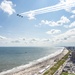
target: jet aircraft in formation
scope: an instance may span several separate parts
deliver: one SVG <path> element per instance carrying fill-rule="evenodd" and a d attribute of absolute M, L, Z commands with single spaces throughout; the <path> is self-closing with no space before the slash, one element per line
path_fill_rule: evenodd
<path fill-rule="evenodd" d="M 20 17 L 23 18 L 23 16 L 19 14 L 16 15 Z"/>

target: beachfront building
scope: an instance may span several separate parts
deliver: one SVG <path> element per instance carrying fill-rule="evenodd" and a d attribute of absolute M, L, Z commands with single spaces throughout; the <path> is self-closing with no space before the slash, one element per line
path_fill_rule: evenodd
<path fill-rule="evenodd" d="M 62 71 L 62 74 L 60 75 L 70 75 L 68 74 L 73 75 L 75 75 L 75 52 L 74 48 L 69 48 L 71 51 L 70 55 L 68 57 L 69 60 L 67 62 L 65 66 Z"/>
<path fill-rule="evenodd" d="M 75 61 L 75 51 L 72 51 L 72 55 L 71 59 L 74 63 Z"/>
<path fill-rule="evenodd" d="M 65 47 L 69 50 L 74 51 L 75 49 L 75 47 Z"/>

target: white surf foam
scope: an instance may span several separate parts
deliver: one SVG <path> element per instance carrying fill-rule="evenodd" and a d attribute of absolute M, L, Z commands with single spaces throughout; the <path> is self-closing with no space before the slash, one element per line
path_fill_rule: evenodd
<path fill-rule="evenodd" d="M 9 70 L 1 72 L 0 75 L 11 74 L 21 71 L 25 69 L 34 65 L 39 64 L 39 63 L 49 59 L 58 55 L 61 53 L 63 53 L 61 52 L 65 49 L 63 48 L 61 49 L 60 49 L 54 53 L 53 53 L 49 55 L 39 59 L 29 63 L 29 64 L 19 66 Z"/>

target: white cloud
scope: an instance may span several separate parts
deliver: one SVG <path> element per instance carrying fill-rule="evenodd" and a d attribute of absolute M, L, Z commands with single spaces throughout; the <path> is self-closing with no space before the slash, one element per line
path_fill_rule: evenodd
<path fill-rule="evenodd" d="M 71 28 L 75 27 L 75 21 L 74 21 L 69 25 L 64 25 L 65 28 Z"/>
<path fill-rule="evenodd" d="M 7 38 L 3 36 L 0 36 L 0 40 L 6 40 Z"/>
<path fill-rule="evenodd" d="M 75 40 L 72 40 L 72 37 L 75 36 L 75 28 L 69 30 L 64 33 L 55 36 L 52 40 L 54 41 L 55 44 L 57 44 L 58 43 L 59 44 L 59 43 L 66 43 L 67 41 L 68 43 L 73 42 L 74 44 Z M 70 39 L 68 40 L 68 39 Z M 69 40 L 71 40 L 69 41 Z"/>
<path fill-rule="evenodd" d="M 71 42 L 75 43 L 75 36 L 70 36 L 72 37 L 68 38 L 66 42 L 69 42 L 67 43 Z"/>
<path fill-rule="evenodd" d="M 3 36 L 0 36 L 0 46 L 49 46 L 50 44 L 49 45 L 50 40 L 49 39 L 41 38 L 42 39 L 38 38 L 23 38 L 25 37 L 21 38 L 7 38 Z"/>
<path fill-rule="evenodd" d="M 64 33 L 57 35 L 52 36 L 54 37 L 46 38 L 23 38 L 25 37 L 21 38 L 9 38 L 2 36 L 0 36 L 0 46 L 53 46 L 58 45 L 62 46 L 63 43 L 64 47 L 66 45 L 73 45 L 75 42 L 75 28 L 69 30 Z"/>
<path fill-rule="evenodd" d="M 15 9 L 13 9 L 13 6 L 15 6 L 12 2 L 12 1 L 7 0 L 3 0 L 0 5 L 0 9 L 2 9 L 2 10 L 10 15 L 13 15 L 11 14 L 15 13 Z"/>
<path fill-rule="evenodd" d="M 22 16 L 25 16 L 29 18 L 30 19 L 35 19 L 36 14 L 37 15 L 46 13 L 51 12 L 62 10 L 64 9 L 65 10 L 69 12 L 75 13 L 75 10 L 70 9 L 73 7 L 75 7 L 75 0 L 68 0 L 70 1 L 66 0 L 59 0 L 61 1 L 57 4 L 56 5 L 43 8 L 30 11 L 21 13 Z"/>
<path fill-rule="evenodd" d="M 18 40 L 14 40 L 16 41 L 10 41 L 13 43 L 20 43 L 20 41 Z"/>
<path fill-rule="evenodd" d="M 50 42 L 52 40 L 48 39 L 42 39 L 43 42 Z"/>
<path fill-rule="evenodd" d="M 56 34 L 61 32 L 61 30 L 54 29 L 50 29 L 52 30 L 45 32 L 48 34 Z"/>
<path fill-rule="evenodd" d="M 73 22 L 69 25 L 69 28 L 75 27 L 75 21 Z"/>
<path fill-rule="evenodd" d="M 39 26 L 42 25 L 55 26 L 60 26 L 64 24 L 71 22 L 70 21 L 67 17 L 63 16 L 59 19 L 61 20 L 55 21 L 57 22 L 53 21 L 43 20 L 39 23 Z"/>
<path fill-rule="evenodd" d="M 75 15 L 71 15 L 70 18 L 75 18 Z"/>
<path fill-rule="evenodd" d="M 75 10 L 71 10 L 73 11 L 71 12 L 75 14 Z"/>

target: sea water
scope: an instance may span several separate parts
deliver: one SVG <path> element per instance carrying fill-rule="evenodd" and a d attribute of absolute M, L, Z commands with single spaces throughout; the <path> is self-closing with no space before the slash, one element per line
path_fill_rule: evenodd
<path fill-rule="evenodd" d="M 18 66 L 24 65 L 36 60 L 42 58 L 51 54 L 61 49 L 61 48 L 56 47 L 52 48 L 48 47 L 0 47 L 0 72 L 8 70 Z"/>

